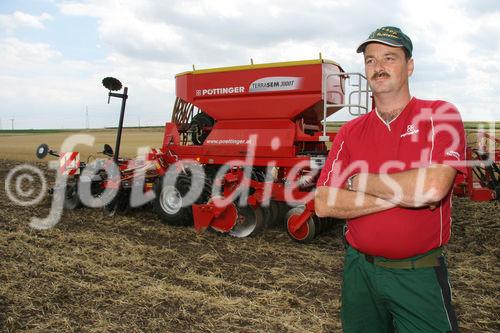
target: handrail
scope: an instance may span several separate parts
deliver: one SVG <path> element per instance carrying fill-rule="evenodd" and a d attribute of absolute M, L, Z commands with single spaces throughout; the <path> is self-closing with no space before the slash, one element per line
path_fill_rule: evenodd
<path fill-rule="evenodd" d="M 329 138 L 326 134 L 326 127 L 327 109 L 330 107 L 335 107 L 339 108 L 348 107 L 349 113 L 353 116 L 360 116 L 363 109 L 365 113 L 369 112 L 369 102 L 371 89 L 366 78 L 363 74 L 356 72 L 343 72 L 341 73 L 332 73 L 325 76 L 322 83 L 323 103 L 323 134 L 319 141 L 328 141 Z M 329 78 L 335 76 L 339 76 L 341 84 L 342 86 L 342 79 L 347 79 L 348 83 L 348 86 L 358 88 L 348 93 L 347 97 L 348 103 L 338 104 L 329 104 L 327 100 L 328 93 L 335 93 L 335 91 L 327 91 L 327 83 Z M 351 77 L 357 77 L 357 82 L 351 85 Z M 353 108 L 357 108 L 359 112 L 354 113 L 350 110 Z M 357 95 L 357 104 L 353 102 L 354 96 Z M 364 105 L 362 102 L 362 95 L 364 95 Z M 344 102 L 345 100 L 345 94 L 344 96 Z"/>

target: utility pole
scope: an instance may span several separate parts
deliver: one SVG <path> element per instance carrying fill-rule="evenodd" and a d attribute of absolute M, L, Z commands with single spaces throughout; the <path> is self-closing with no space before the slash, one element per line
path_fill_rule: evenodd
<path fill-rule="evenodd" d="M 138 115 L 138 127 L 141 128 L 141 124 L 140 115 Z"/>
<path fill-rule="evenodd" d="M 88 111 L 88 107 L 86 104 L 86 129 L 89 129 L 89 118 Z"/>

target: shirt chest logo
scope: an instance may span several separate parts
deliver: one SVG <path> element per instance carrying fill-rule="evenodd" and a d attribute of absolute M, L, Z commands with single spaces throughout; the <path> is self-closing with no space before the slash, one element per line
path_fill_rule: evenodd
<path fill-rule="evenodd" d="M 406 133 L 402 134 L 401 134 L 400 138 L 405 137 L 414 134 L 418 133 L 419 131 L 414 124 L 411 124 L 407 126 L 407 130 Z"/>

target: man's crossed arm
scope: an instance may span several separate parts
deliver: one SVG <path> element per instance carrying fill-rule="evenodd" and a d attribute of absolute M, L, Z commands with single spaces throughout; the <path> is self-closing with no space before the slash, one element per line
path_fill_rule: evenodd
<path fill-rule="evenodd" d="M 455 169 L 446 165 L 439 164 L 424 168 L 420 168 L 389 174 L 360 173 L 352 178 L 352 190 L 341 189 L 325 186 L 321 186 L 316 189 L 315 206 L 316 214 L 321 217 L 353 218 L 389 209 L 398 206 L 412 208 L 429 206 L 431 208 L 435 207 L 439 201 L 447 195 L 453 183 L 456 173 Z"/>

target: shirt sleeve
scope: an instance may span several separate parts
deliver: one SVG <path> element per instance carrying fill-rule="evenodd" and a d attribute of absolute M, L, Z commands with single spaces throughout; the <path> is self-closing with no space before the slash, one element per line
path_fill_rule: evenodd
<path fill-rule="evenodd" d="M 345 138 L 346 136 L 346 126 L 344 125 L 339 131 L 335 137 L 326 161 L 317 182 L 317 187 L 323 186 L 327 186 L 339 188 L 343 188 L 348 177 L 344 171 L 349 166 L 349 155 Z"/>
<path fill-rule="evenodd" d="M 430 119 L 432 140 L 431 155 L 430 160 L 432 164 L 443 164 L 451 166 L 464 175 L 467 173 L 466 160 L 466 138 L 463 123 L 459 112 L 453 104 L 445 102 L 441 102 L 434 108 Z"/>

